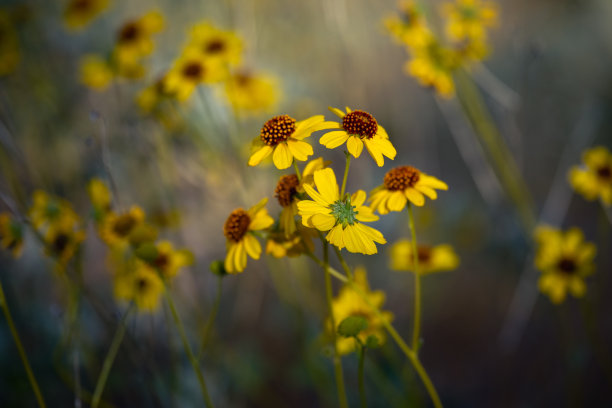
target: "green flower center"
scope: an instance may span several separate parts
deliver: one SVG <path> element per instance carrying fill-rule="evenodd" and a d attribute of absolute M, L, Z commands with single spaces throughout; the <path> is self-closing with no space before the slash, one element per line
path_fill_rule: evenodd
<path fill-rule="evenodd" d="M 356 221 L 356 216 L 358 213 L 355 209 L 356 207 L 351 204 L 351 200 L 350 196 L 343 200 L 338 200 L 330 205 L 331 213 L 336 219 L 337 223 L 342 224 L 343 228 L 349 225 L 353 225 Z"/>

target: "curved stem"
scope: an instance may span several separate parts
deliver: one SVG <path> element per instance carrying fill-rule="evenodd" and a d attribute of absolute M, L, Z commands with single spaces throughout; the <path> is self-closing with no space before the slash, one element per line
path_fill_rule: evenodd
<path fill-rule="evenodd" d="M 341 185 L 340 200 L 344 197 L 347 179 L 348 176 L 351 159 L 350 153 L 346 152 L 345 151 L 346 161 L 345 170 L 343 178 L 342 187 Z"/>
<path fill-rule="evenodd" d="M 333 313 L 332 300 L 333 296 L 331 279 L 329 269 L 329 252 L 328 243 L 322 238 L 324 259 L 322 265 L 325 272 L 325 284 L 327 305 L 330 318 L 331 328 L 331 334 L 334 354 L 333 359 L 339 404 L 343 408 L 347 408 L 348 406 L 343 376 L 342 362 L 337 349 L 336 332 L 336 321 Z"/>
<path fill-rule="evenodd" d="M 295 159 L 293 160 L 293 164 L 299 183 L 303 182 L 302 181 L 302 176 L 299 169 L 298 165 Z"/>
<path fill-rule="evenodd" d="M 214 303 L 207 321 L 203 331 L 202 340 L 200 347 L 199 354 L 200 358 L 204 352 L 210 337 L 210 333 L 215 321 L 218 312 L 221 299 L 222 290 L 222 286 L 223 276 L 218 277 L 217 291 Z"/>
<path fill-rule="evenodd" d="M 409 225 L 411 233 L 413 258 L 414 266 L 413 265 L 415 281 L 414 282 L 414 318 L 413 327 L 412 348 L 416 354 L 418 354 L 420 335 L 421 307 L 421 278 L 419 264 L 418 247 L 416 237 L 416 232 L 412 207 L 412 204 L 409 202 L 407 207 L 409 216 Z"/>
<path fill-rule="evenodd" d="M 46 407 L 43 397 L 30 365 L 24 348 L 22 344 L 17 330 L 12 319 L 9 308 L 3 289 L 1 282 L 0 283 L 0 305 L 2 308 L 10 330 L 14 340 L 24 367 L 38 403 L 39 407 L 43 408 Z"/>
<path fill-rule="evenodd" d="M 196 374 L 201 390 L 205 404 L 209 408 L 213 407 L 210 397 L 208 393 L 205 381 L 197 360 L 194 355 L 187 338 L 185 330 L 176 310 L 174 303 L 166 285 L 164 284 L 164 290 L 166 298 L 168 304 L 174 321 L 182 341 L 185 351 Z"/>
<path fill-rule="evenodd" d="M 133 309 L 133 303 L 131 303 L 122 318 L 116 331 L 105 359 L 103 363 L 102 370 L 98 379 L 93 396 L 91 406 L 93 408 L 97 408 L 99 403 L 109 374 L 125 333 L 127 319 Z"/>
<path fill-rule="evenodd" d="M 341 250 L 339 249 L 335 246 L 333 246 L 334 249 L 338 259 L 340 261 L 341 265 L 347 276 L 349 280 L 353 280 L 353 276 L 348 265 L 344 259 L 341 253 Z"/>
<path fill-rule="evenodd" d="M 358 367 L 358 384 L 361 408 L 367 408 L 367 401 L 365 392 L 364 377 L 364 367 L 365 355 L 366 347 L 360 342 L 359 364 Z"/>

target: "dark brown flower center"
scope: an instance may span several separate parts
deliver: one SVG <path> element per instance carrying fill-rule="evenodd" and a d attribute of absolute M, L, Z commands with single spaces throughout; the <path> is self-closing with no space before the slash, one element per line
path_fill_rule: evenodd
<path fill-rule="evenodd" d="M 611 180 L 612 178 L 612 169 L 608 166 L 604 166 L 597 169 L 597 174 L 600 179 L 607 180 Z"/>
<path fill-rule="evenodd" d="M 156 258 L 155 257 L 154 264 L 158 269 L 163 269 L 169 265 L 170 260 L 168 254 L 161 253 L 160 252 Z"/>
<path fill-rule="evenodd" d="M 51 245 L 51 248 L 54 254 L 62 254 L 66 248 L 67 248 L 70 241 L 70 238 L 68 234 L 63 233 L 59 233 L 54 239 Z"/>
<path fill-rule="evenodd" d="M 79 12 L 85 12 L 92 8 L 93 1 L 89 0 L 78 0 L 73 2 L 72 2 L 70 6 L 69 7 L 72 11 Z"/>
<path fill-rule="evenodd" d="M 387 172 L 384 178 L 384 187 L 390 191 L 402 191 L 409 187 L 413 187 L 418 181 L 420 177 L 420 171 L 411 166 L 399 166 Z"/>
<path fill-rule="evenodd" d="M 426 264 L 430 261 L 432 254 L 431 247 L 427 246 L 418 246 L 417 251 L 418 256 L 418 260 L 420 264 Z"/>
<path fill-rule="evenodd" d="M 222 52 L 226 49 L 226 45 L 224 41 L 221 39 L 214 39 L 210 41 L 205 45 L 205 52 L 208 54 L 217 54 Z"/>
<path fill-rule="evenodd" d="M 139 292 L 144 292 L 148 289 L 149 283 L 147 279 L 140 277 L 137 281 L 137 287 Z"/>
<path fill-rule="evenodd" d="M 112 229 L 114 233 L 121 237 L 127 236 L 135 226 L 137 223 L 137 221 L 131 214 L 123 214 L 117 217 L 113 226 Z"/>
<path fill-rule="evenodd" d="M 261 139 L 267 146 L 276 146 L 277 144 L 287 140 L 294 132 L 296 128 L 296 120 L 287 115 L 279 115 L 281 116 L 276 116 L 266 122 L 262 128 L 260 134 Z"/>
<path fill-rule="evenodd" d="M 376 135 L 378 128 L 377 120 L 367 112 L 359 110 L 356 110 L 345 115 L 342 121 L 342 127 L 348 134 L 370 139 Z"/>
<path fill-rule="evenodd" d="M 275 196 L 278 200 L 279 204 L 284 207 L 291 205 L 293 199 L 297 192 L 297 188 L 299 184 L 298 178 L 296 174 L 292 174 L 290 175 L 286 175 L 281 177 L 276 187 L 274 192 Z"/>
<path fill-rule="evenodd" d="M 140 37 L 141 31 L 140 26 L 135 22 L 131 22 L 124 25 L 120 31 L 119 36 L 119 43 L 129 43 L 135 40 Z"/>
<path fill-rule="evenodd" d="M 233 211 L 229 216 L 224 225 L 224 234 L 226 238 L 230 240 L 235 242 L 239 242 L 247 232 L 250 222 L 250 218 L 246 211 L 240 208 Z"/>
<path fill-rule="evenodd" d="M 203 77 L 204 72 L 204 68 L 200 62 L 196 61 L 192 61 L 184 65 L 182 72 L 183 76 L 191 80 L 198 81 Z"/>
<path fill-rule="evenodd" d="M 577 266 L 574 260 L 572 259 L 566 258 L 562 258 L 558 263 L 557 268 L 562 272 L 568 274 L 572 274 L 577 271 Z"/>

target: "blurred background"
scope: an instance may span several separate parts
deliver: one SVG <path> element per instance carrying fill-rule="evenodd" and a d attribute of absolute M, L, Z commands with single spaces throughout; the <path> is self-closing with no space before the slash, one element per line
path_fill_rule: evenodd
<path fill-rule="evenodd" d="M 379 169 L 367 154 L 352 163 L 347 191 L 378 187 L 386 171 L 397 165 L 412 165 L 445 181 L 451 188 L 416 212 L 418 239 L 424 243 L 453 245 L 462 262 L 457 270 L 424 277 L 422 360 L 447 407 L 605 406 L 611 404 L 609 344 L 612 339 L 610 280 L 612 261 L 610 222 L 600 205 L 575 196 L 566 180 L 569 167 L 579 163 L 582 151 L 593 145 L 612 145 L 612 2 L 606 0 L 499 0 L 499 23 L 490 33 L 491 56 L 469 71 L 519 166 L 539 220 L 565 229 L 577 225 L 598 248 L 596 273 L 588 280 L 587 313 L 574 297 L 557 307 L 538 292 L 531 237 L 523 230 L 517 213 L 505 195 L 456 99 L 443 100 L 402 72 L 408 54 L 387 35 L 383 20 L 398 9 L 395 1 L 329 0 L 303 2 L 270 0 L 222 1 L 114 1 L 82 31 L 69 31 L 62 20 L 67 2 L 3 0 L 1 4 L 17 34 L 19 58 L 14 70 L 0 78 L 1 210 L 29 201 L 32 191 L 38 188 L 69 200 L 83 220 L 91 217 L 86 185 L 92 177 L 115 180 L 118 209 L 140 204 L 162 230 L 161 236 L 192 250 L 197 261 L 175 279 L 172 290 L 189 335 L 195 344 L 216 297 L 217 277 L 209 272 L 209 263 L 225 257 L 224 221 L 234 207 L 248 208 L 267 195 L 272 216 L 281 210 L 272 194 L 281 173 L 271 165 L 248 168 L 249 145 L 269 117 L 286 113 L 299 120 L 322 112 L 331 121 L 330 106 L 367 110 L 386 128 L 399 155 Z M 245 273 L 224 278 L 219 314 L 202 363 L 212 398 L 218 407 L 336 406 L 336 397 L 330 351 L 322 336 L 326 312 L 322 271 L 306 258 L 264 258 L 249 262 Z M 75 385 L 91 392 L 125 304 L 115 301 L 104 246 L 89 221 L 84 249 L 84 300 L 79 311 L 80 336 L 77 342 L 65 338 L 67 293 L 33 235 L 26 232 L 23 256 L 15 261 L 6 250 L 0 254 L 0 278 L 33 368 L 49 406 L 73 404 Z M 187 102 L 173 105 L 171 125 L 141 112 L 134 98 L 167 71 L 183 46 L 190 26 L 204 20 L 238 34 L 244 43 L 243 65 L 276 78 L 281 97 L 276 107 L 256 115 L 236 115 L 217 85 L 200 86 Z M 183 352 L 165 305 L 158 312 L 132 318 L 102 398 L 111 406 L 198 406 L 201 402 L 196 378 Z M 117 80 L 102 92 L 86 88 L 79 79 L 79 60 L 87 54 L 109 55 L 121 25 L 154 9 L 165 17 L 165 29 L 155 36 L 155 51 L 146 59 L 147 73 L 139 80 Z M 366 359 L 366 386 L 370 407 L 425 406 L 430 402 L 411 366 L 391 341 Z M 385 310 L 393 311 L 395 327 L 406 338 L 412 326 L 412 275 L 389 270 L 389 244 L 377 256 L 347 255 L 349 265 L 365 265 L 372 288 L 386 291 Z M 35 406 L 35 401 L 5 321 L 0 319 L 0 407 Z M 391 243 L 409 236 L 406 213 L 392 213 L 374 224 Z M 357 405 L 355 354 L 343 358 L 350 403 Z M 314 141 L 315 155 L 331 160 L 338 175 L 345 168 L 342 149 L 328 150 Z M 432 24 L 439 23 L 439 1 L 426 1 L 422 5 Z"/>

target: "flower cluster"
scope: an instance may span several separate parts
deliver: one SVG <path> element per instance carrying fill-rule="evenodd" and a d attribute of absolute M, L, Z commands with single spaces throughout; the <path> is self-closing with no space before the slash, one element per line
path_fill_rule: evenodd
<path fill-rule="evenodd" d="M 592 201 L 598 198 L 604 206 L 609 207 L 612 205 L 612 155 L 608 149 L 602 146 L 599 146 L 588 150 L 583 153 L 583 158 L 584 166 L 581 167 L 577 166 L 572 167 L 569 173 L 569 181 L 573 188 L 587 200 Z"/>

